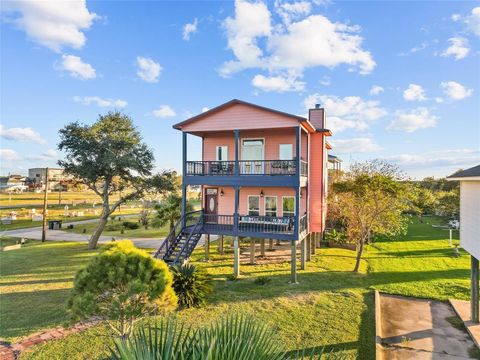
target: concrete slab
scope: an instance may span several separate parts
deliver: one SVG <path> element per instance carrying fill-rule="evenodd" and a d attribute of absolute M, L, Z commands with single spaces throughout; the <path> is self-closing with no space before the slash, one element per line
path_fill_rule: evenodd
<path fill-rule="evenodd" d="M 448 303 L 383 294 L 378 297 L 380 304 L 379 308 L 380 318 L 377 327 L 377 335 L 384 351 L 379 352 L 379 357 L 383 359 L 470 359 L 471 353 L 475 348 L 475 344 L 466 332 L 453 326 L 448 319 L 457 316 Z"/>
<path fill-rule="evenodd" d="M 457 315 L 461 318 L 464 323 L 467 330 L 478 348 L 480 348 L 480 324 L 471 321 L 470 310 L 470 301 L 458 300 L 450 299 L 449 301 Z"/>

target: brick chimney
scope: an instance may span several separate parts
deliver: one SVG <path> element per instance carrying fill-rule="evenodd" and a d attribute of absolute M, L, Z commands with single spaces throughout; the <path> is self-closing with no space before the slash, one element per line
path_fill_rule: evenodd
<path fill-rule="evenodd" d="M 320 104 L 315 104 L 315 108 L 311 109 L 309 109 L 309 120 L 317 130 L 326 128 L 325 109 L 320 107 Z"/>

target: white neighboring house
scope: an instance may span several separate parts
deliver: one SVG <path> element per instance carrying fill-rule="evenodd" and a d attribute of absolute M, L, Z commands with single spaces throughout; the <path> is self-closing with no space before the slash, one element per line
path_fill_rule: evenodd
<path fill-rule="evenodd" d="M 479 270 L 480 248 L 480 165 L 473 167 L 450 176 L 446 179 L 460 181 L 460 243 L 461 247 L 471 254 L 471 319 L 478 324 L 479 320 Z"/>
<path fill-rule="evenodd" d="M 23 192 L 28 190 L 28 186 L 26 186 L 26 177 L 21 175 L 8 175 L 10 176 L 1 177 L 0 180 L 0 191 L 5 192 Z"/>

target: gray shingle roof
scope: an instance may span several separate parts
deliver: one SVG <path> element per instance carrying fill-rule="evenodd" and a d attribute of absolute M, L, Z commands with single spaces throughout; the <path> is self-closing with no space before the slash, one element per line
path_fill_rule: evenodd
<path fill-rule="evenodd" d="M 480 165 L 478 165 L 471 168 L 467 169 L 455 174 L 448 176 L 448 178 L 453 178 L 472 177 L 479 176 L 480 178 Z"/>

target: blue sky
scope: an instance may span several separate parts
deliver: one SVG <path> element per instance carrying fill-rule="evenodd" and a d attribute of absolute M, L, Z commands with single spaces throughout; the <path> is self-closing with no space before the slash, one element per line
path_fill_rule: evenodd
<path fill-rule="evenodd" d="M 308 107 L 320 102 L 326 109 L 328 127 L 332 128 L 334 150 L 346 163 L 379 157 L 396 163 L 412 177 L 445 176 L 460 168 L 466 168 L 480 163 L 480 2 L 384 1 L 279 1 L 249 2 L 72 1 L 60 3 L 32 1 L 1 2 L 1 153 L 1 174 L 26 172 L 29 167 L 54 166 L 61 155 L 56 148 L 59 129 L 72 120 L 91 124 L 101 113 L 117 108 L 130 115 L 155 153 L 158 168 L 181 169 L 181 134 L 171 128 L 173 124 L 233 98 L 237 98 L 295 114 L 305 115 Z M 191 140 L 190 158 L 198 158 L 199 142 Z"/>

